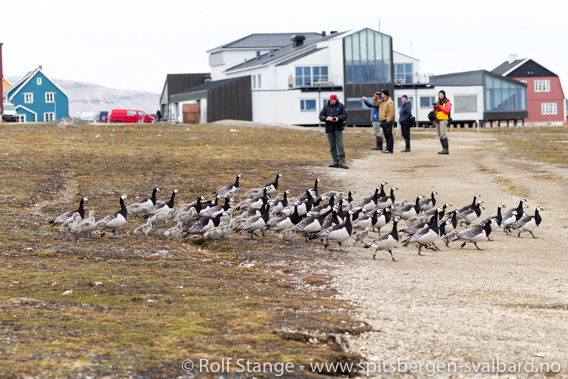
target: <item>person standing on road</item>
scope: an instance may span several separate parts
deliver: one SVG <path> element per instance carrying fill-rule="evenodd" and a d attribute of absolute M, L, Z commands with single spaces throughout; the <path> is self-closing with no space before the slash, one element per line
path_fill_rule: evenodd
<path fill-rule="evenodd" d="M 434 123 L 439 138 L 443 149 L 437 154 L 449 154 L 449 148 L 447 136 L 447 129 L 450 116 L 451 108 L 451 102 L 447 99 L 445 91 L 441 90 L 438 95 L 438 101 L 433 104 L 433 111 L 436 112 L 436 117 Z"/>
<path fill-rule="evenodd" d="M 330 151 L 333 161 L 328 167 L 339 167 L 345 169 L 349 168 L 345 163 L 345 155 L 343 139 L 343 131 L 345 127 L 344 122 L 348 118 L 348 114 L 343 104 L 339 102 L 336 94 L 331 94 L 329 100 L 320 113 L 319 117 L 322 122 L 325 122 L 325 130 L 328 140 L 330 148 Z"/>
<path fill-rule="evenodd" d="M 375 136 L 376 142 L 376 146 L 371 148 L 371 150 L 382 150 L 383 142 L 379 117 L 379 107 L 381 99 L 380 92 L 376 92 L 373 97 L 372 102 L 369 101 L 367 97 L 361 97 L 367 107 L 371 108 L 371 121 L 373 129 L 373 133 Z"/>
<path fill-rule="evenodd" d="M 399 122 L 401 126 L 402 131 L 402 135 L 405 141 L 405 149 L 400 152 L 411 152 L 410 147 L 410 132 L 411 124 L 410 119 L 412 115 L 411 104 L 408 100 L 406 93 L 401 97 L 402 105 L 399 111 Z"/>
<path fill-rule="evenodd" d="M 384 136 L 386 140 L 386 149 L 381 152 L 386 153 L 392 154 L 394 146 L 394 140 L 392 132 L 394 116 L 394 104 L 393 100 L 389 96 L 389 91 L 384 88 L 381 92 L 381 99 L 379 111 L 379 117 Z"/>

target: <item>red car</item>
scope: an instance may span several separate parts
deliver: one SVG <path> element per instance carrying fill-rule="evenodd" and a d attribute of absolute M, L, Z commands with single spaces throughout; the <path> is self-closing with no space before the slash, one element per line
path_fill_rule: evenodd
<path fill-rule="evenodd" d="M 118 109 L 111 109 L 108 115 L 107 122 L 112 123 L 152 123 L 156 120 L 151 116 L 144 112 L 140 110 Z"/>

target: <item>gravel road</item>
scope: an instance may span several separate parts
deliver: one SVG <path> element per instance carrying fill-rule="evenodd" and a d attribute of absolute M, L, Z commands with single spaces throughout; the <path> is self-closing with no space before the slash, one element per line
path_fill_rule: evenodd
<path fill-rule="evenodd" d="M 527 213 L 532 214 L 538 205 L 544 208 L 542 224 L 535 230 L 536 240 L 528 234 L 508 236 L 501 229 L 492 235 L 494 241 L 480 242 L 481 252 L 470 243 L 461 250 L 457 241 L 437 252 L 428 250 L 420 257 L 415 246 L 405 248 L 400 245 L 392 252 L 398 261 L 394 263 L 387 252 L 378 252 L 376 261 L 372 259 L 373 250 L 356 246 L 345 249 L 344 264 L 334 272 L 334 285 L 342 298 L 353 303 L 355 317 L 372 325 L 375 331 L 347 339 L 348 349 L 367 358 L 371 375 L 394 376 L 424 377 L 435 372 L 437 377 L 470 377 L 476 372 L 481 377 L 496 375 L 541 377 L 548 368 L 549 375 L 561 370 L 555 377 L 568 377 L 568 204 L 568 170 L 555 166 L 508 158 L 505 146 L 486 133 L 452 131 L 450 135 L 450 156 L 437 155 L 441 147 L 435 137 L 414 142 L 410 154 L 398 153 L 403 148 L 397 144 L 393 155 L 375 153 L 362 160 L 349 161 L 350 170 L 328 169 L 329 174 L 345 185 L 345 189 L 356 189 L 358 198 L 368 197 L 383 180 L 398 187 L 397 200 L 405 198 L 413 202 L 418 193 L 428 197 L 433 190 L 438 192 L 438 204 L 449 202 L 458 207 L 471 203 L 474 194 L 479 192 L 486 208 L 481 217 L 495 214 L 499 203 L 515 208 L 522 196 L 528 200 Z M 382 230 L 389 233 L 390 224 Z"/>

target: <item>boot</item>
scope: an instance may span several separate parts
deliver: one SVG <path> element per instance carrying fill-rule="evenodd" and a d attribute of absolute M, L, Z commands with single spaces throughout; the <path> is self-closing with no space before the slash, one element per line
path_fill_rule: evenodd
<path fill-rule="evenodd" d="M 382 150 L 383 140 L 382 142 L 382 137 L 376 137 L 376 146 L 371 148 L 371 150 Z"/>
<path fill-rule="evenodd" d="M 445 154 L 445 155 L 449 154 L 449 149 L 448 142 L 447 138 L 443 138 L 445 139 L 440 139 L 443 148 L 444 149 L 437 154 Z"/>
<path fill-rule="evenodd" d="M 400 152 L 411 152 L 410 147 L 410 138 L 405 138 L 405 149 Z"/>

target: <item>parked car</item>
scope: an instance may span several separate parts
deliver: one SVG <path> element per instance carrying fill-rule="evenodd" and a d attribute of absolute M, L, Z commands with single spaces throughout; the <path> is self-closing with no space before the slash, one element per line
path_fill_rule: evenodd
<path fill-rule="evenodd" d="M 84 121 L 92 122 L 96 121 L 96 113 L 94 112 L 84 112 L 80 114 L 80 119 Z"/>
<path fill-rule="evenodd" d="M 97 114 L 97 122 L 107 122 L 109 112 L 107 111 L 99 111 Z"/>
<path fill-rule="evenodd" d="M 118 109 L 111 109 L 108 115 L 108 121 L 106 122 L 113 123 L 152 123 L 155 119 L 151 116 L 144 112 L 140 110 Z"/>
<path fill-rule="evenodd" d="M 3 103 L 3 109 L 2 120 L 6 122 L 17 122 L 18 120 L 18 116 L 14 104 L 10 103 Z"/>

